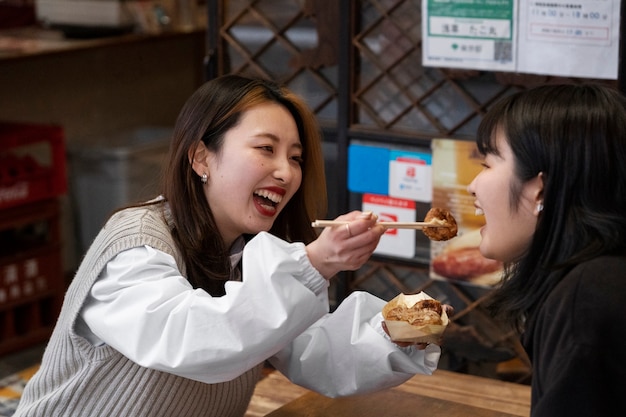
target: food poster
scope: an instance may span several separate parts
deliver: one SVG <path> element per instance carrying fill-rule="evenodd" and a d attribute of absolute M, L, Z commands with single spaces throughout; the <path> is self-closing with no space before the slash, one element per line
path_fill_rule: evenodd
<path fill-rule="evenodd" d="M 475 215 L 474 199 L 467 190 L 468 186 L 481 169 L 482 156 L 478 153 L 475 142 L 450 139 L 433 139 L 432 144 L 433 170 L 432 169 L 433 186 L 432 206 L 449 209 L 458 223 L 458 236 L 446 241 L 430 241 L 431 259 L 430 272 L 431 278 L 461 281 L 472 285 L 490 286 L 500 281 L 502 270 L 501 262 L 483 258 L 478 249 L 481 239 L 479 230 L 484 224 L 484 217 Z"/>

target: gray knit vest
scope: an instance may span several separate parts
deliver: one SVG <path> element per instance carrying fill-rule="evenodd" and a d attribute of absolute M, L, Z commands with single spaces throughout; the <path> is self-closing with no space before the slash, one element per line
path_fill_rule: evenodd
<path fill-rule="evenodd" d="M 41 367 L 26 386 L 14 417 L 36 416 L 41 417 L 132 417 L 206 417 L 210 416 L 239 417 L 244 415 L 261 371 L 262 363 L 229 383 L 207 384 L 139 366 L 109 346 L 94 347 L 85 339 L 75 333 L 73 326 L 92 285 L 107 262 L 120 252 L 135 247 L 147 245 L 172 255 L 184 275 L 184 265 L 173 241 L 164 213 L 164 203 L 142 208 L 128 209 L 117 213 L 108 221 L 87 252 L 66 294 L 61 313 L 44 354 Z M 212 337 L 200 333 L 197 337 Z"/>

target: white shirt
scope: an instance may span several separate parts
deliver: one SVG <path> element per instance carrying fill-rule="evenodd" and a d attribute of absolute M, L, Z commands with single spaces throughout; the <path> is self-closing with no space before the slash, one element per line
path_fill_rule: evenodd
<path fill-rule="evenodd" d="M 431 373 L 436 367 L 440 353 L 439 346 L 431 345 L 425 350 L 401 349 L 391 342 L 381 328 L 383 300 L 362 292 L 352 293 L 333 314 L 328 314 L 328 283 L 309 263 L 304 245 L 297 243 L 290 244 L 266 233 L 260 233 L 247 244 L 243 252 L 243 280 L 226 282 L 226 295 L 214 298 L 202 289 L 193 289 L 170 255 L 146 246 L 134 248 L 120 253 L 108 263 L 93 286 L 76 325 L 76 330 L 95 345 L 108 344 L 140 365 L 208 383 L 229 381 L 267 359 L 293 381 L 329 396 L 346 395 L 397 385 L 416 373 Z M 235 266 L 241 257 L 240 251 L 230 257 Z"/>

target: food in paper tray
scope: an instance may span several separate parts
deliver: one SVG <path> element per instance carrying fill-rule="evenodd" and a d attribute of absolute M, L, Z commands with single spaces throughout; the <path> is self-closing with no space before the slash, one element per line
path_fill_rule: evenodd
<path fill-rule="evenodd" d="M 458 227 L 455 219 L 449 210 L 443 208 L 433 207 L 427 213 L 423 222 L 434 223 L 438 225 L 444 225 L 447 227 L 425 227 L 421 230 L 430 240 L 441 241 L 448 240 L 456 236 L 458 232 Z"/>
<path fill-rule="evenodd" d="M 402 293 L 390 301 L 383 308 L 382 313 L 388 331 L 392 340 L 396 342 L 431 343 L 437 343 L 441 337 L 449 321 L 447 314 L 440 302 L 434 299 L 423 292 L 416 294 L 408 295 Z"/>

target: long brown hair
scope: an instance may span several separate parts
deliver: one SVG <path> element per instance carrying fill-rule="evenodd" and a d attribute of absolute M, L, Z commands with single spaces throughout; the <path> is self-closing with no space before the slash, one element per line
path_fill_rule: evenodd
<path fill-rule="evenodd" d="M 193 170 L 189 156 L 191 150 L 195 149 L 200 141 L 212 152 L 218 153 L 222 147 L 225 133 L 238 124 L 244 112 L 257 105 L 269 102 L 277 103 L 285 107 L 294 117 L 303 147 L 302 180 L 301 186 L 279 215 L 269 232 L 288 241 L 312 242 L 317 235 L 310 222 L 325 215 L 327 199 L 320 130 L 315 117 L 301 98 L 285 88 L 269 81 L 242 77 L 237 75 L 228 75 L 211 80 L 200 87 L 185 103 L 175 125 L 167 163 L 163 177 L 162 192 L 169 204 L 174 224 L 173 235 L 186 264 L 187 278 L 195 288 L 202 288 L 214 295 L 224 295 L 224 282 L 230 278 L 229 249 L 224 244 L 205 196 L 200 178 Z"/>

